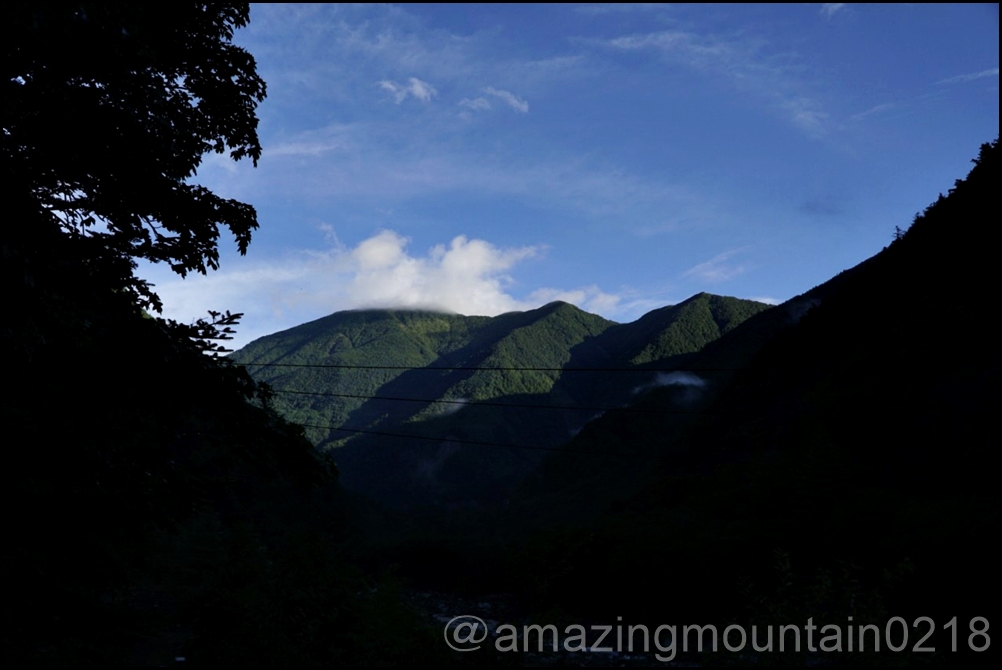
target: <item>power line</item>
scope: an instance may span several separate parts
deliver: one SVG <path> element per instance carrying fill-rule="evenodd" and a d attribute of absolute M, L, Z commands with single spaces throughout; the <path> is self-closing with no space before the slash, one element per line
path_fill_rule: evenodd
<path fill-rule="evenodd" d="M 513 371 L 526 372 L 530 371 L 539 372 L 716 372 L 739 371 L 747 368 L 655 368 L 621 367 L 592 368 L 584 367 L 508 367 L 504 366 L 492 367 L 468 366 L 437 366 L 373 365 L 321 364 L 293 363 L 236 363 L 248 367 L 252 366 L 265 367 L 325 368 L 334 369 L 367 370 L 444 371 Z"/>
<path fill-rule="evenodd" d="M 507 407 L 516 408 L 543 409 L 619 412 L 654 414 L 710 414 L 711 412 L 692 410 L 662 410 L 622 407 L 603 407 L 556 405 L 521 403 L 505 403 L 486 401 L 475 401 L 436 399 L 406 398 L 385 396 L 322 392 L 300 391 L 285 389 L 272 389 L 276 393 L 303 395 L 313 395 L 370 400 L 381 400 L 407 402 L 452 404 L 467 406 Z"/>
<path fill-rule="evenodd" d="M 698 372 L 737 371 L 745 368 L 707 368 L 699 369 L 669 368 L 663 369 L 641 368 L 596 368 L 504 367 L 440 366 L 413 367 L 409 366 L 325 364 L 284 363 L 251 363 L 243 365 L 266 367 L 319 368 L 366 370 L 386 370 L 489 371 L 585 372 Z M 593 411 L 614 411 L 632 413 L 663 414 L 713 414 L 709 412 L 694 410 L 652 410 L 639 408 L 550 405 L 540 405 L 525 403 L 506 403 L 486 401 L 469 402 L 462 400 L 428 399 L 313 391 L 299 391 L 291 389 L 272 389 L 276 393 L 404 402 L 435 403 L 461 405 L 539 409 Z M 528 446 L 477 440 L 456 439 L 321 425 L 300 423 L 302 427 L 358 434 L 438 442 L 449 442 L 488 447 L 550 451 L 596 455 L 612 455 L 607 453 L 564 449 L 557 447 Z"/>

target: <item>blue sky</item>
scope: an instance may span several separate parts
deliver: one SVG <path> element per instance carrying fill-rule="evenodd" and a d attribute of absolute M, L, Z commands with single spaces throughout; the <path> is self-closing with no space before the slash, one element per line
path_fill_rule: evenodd
<path fill-rule="evenodd" d="M 211 154 L 198 171 L 198 183 L 256 206 L 261 226 L 244 258 L 224 233 L 221 270 L 181 281 L 163 267 L 142 267 L 165 301 L 165 316 L 187 322 L 214 308 L 245 313 L 236 344 L 347 308 L 403 306 L 486 314 L 531 308 L 559 298 L 622 323 L 701 291 L 776 302 L 796 296 L 879 251 L 928 204 L 967 172 L 980 144 L 996 138 L 999 126 L 998 5 L 816 5 L 252 6 L 250 23 L 234 39 L 256 57 L 269 97 L 258 109 L 263 155 L 258 168 Z"/>

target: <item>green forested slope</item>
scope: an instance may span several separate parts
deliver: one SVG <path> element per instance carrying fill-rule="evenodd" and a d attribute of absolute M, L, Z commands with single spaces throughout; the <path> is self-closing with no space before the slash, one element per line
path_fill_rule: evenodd
<path fill-rule="evenodd" d="M 365 403 L 363 398 L 371 395 L 408 369 L 421 368 L 469 342 L 488 322 L 483 317 L 464 317 L 426 312 L 368 311 L 353 311 L 339 313 L 255 341 L 232 355 L 236 362 L 247 364 L 257 380 L 266 382 L 278 390 L 307 391 L 345 394 L 358 397 L 311 396 L 279 393 L 275 405 L 288 419 L 308 425 L 308 434 L 316 442 L 326 441 L 329 431 L 309 426 L 339 426 Z M 291 364 L 296 367 L 259 367 L 253 363 Z M 387 369 L 374 369 L 365 366 L 400 366 Z M 319 365 L 345 367 L 309 367 Z"/>
<path fill-rule="evenodd" d="M 254 376 L 276 388 L 275 407 L 289 419 L 305 424 L 312 439 L 323 448 L 334 448 L 345 484 L 389 501 L 405 504 L 468 503 L 501 500 L 546 452 L 461 443 L 477 442 L 551 448 L 559 446 L 597 413 L 573 407 L 617 407 L 634 396 L 637 387 L 653 383 L 654 373 L 643 370 L 673 355 L 694 352 L 767 305 L 700 293 L 681 304 L 657 310 L 630 324 L 616 324 L 559 301 L 534 310 L 486 318 L 413 311 L 371 310 L 340 313 L 258 340 L 233 355 L 234 360 L 246 364 Z M 637 373 L 586 374 L 573 368 L 626 368 Z M 453 403 L 407 402 L 382 398 L 448 400 Z M 385 433 L 435 438 L 413 439 L 368 434 Z M 520 407 L 477 404 L 487 402 Z"/>

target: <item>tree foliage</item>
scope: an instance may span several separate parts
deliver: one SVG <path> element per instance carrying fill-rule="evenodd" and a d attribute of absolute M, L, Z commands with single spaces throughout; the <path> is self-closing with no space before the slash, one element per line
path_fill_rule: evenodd
<path fill-rule="evenodd" d="M 180 274 L 217 268 L 219 229 L 229 229 L 243 253 L 257 224 L 252 206 L 223 198 L 191 181 L 207 152 L 228 153 L 231 159 L 260 158 L 255 108 L 266 92 L 251 55 L 230 43 L 234 29 L 248 22 L 247 5 L 67 5 L 23 3 L 10 9 L 1 27 L 0 168 L 9 205 L 2 228 L 0 278 L 5 298 L 0 342 L 8 356 L 0 420 L 14 440 L 6 446 L 3 488 L 18 504 L 4 508 L 8 545 L 2 564 L 6 593 L 4 654 L 39 664 L 122 662 L 136 638 L 156 636 L 163 627 L 197 624 L 155 613 L 156 603 L 136 596 L 146 588 L 180 602 L 179 585 L 157 565 L 162 555 L 184 554 L 174 536 L 151 545 L 152 534 L 179 532 L 199 518 L 219 518 L 221 537 L 240 524 L 257 530 L 289 528 L 289 518 L 312 519 L 304 497 L 331 478 L 331 462 L 317 454 L 300 429 L 265 407 L 269 393 L 241 368 L 218 356 L 239 315 L 219 311 L 191 327 L 151 316 L 144 310 L 161 308 L 156 294 L 135 273 L 138 259 L 167 263 Z M 273 521 L 267 521 L 256 501 L 267 496 Z M 277 530 L 260 547 L 272 560 Z M 205 600 L 201 590 L 190 601 Z"/>
<path fill-rule="evenodd" d="M 218 268 L 220 227 L 229 228 L 243 254 L 258 223 L 252 206 L 219 196 L 191 181 L 207 152 L 228 153 L 231 158 L 257 161 L 261 154 L 255 109 L 265 95 L 265 84 L 256 71 L 254 57 L 231 42 L 234 30 L 248 23 L 248 6 L 215 4 L 167 5 L 143 8 L 122 3 L 65 5 L 18 3 L 9 11 L 1 29 L 3 56 L 0 151 L 3 157 L 3 179 L 18 219 L 32 220 L 7 241 L 8 255 L 16 251 L 27 257 L 47 251 L 55 228 L 73 243 L 75 255 L 99 262 L 117 289 L 129 291 L 158 311 L 161 305 L 149 286 L 132 275 L 136 258 L 168 263 L 179 274 Z"/>

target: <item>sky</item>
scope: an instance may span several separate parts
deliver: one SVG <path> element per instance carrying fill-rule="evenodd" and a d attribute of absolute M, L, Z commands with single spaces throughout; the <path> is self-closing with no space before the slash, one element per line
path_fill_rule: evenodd
<path fill-rule="evenodd" d="M 263 154 L 258 167 L 208 154 L 193 181 L 256 207 L 260 226 L 245 257 L 223 230 L 220 270 L 182 280 L 161 265 L 139 268 L 165 302 L 164 316 L 187 323 L 213 309 L 244 313 L 234 346 L 347 308 L 404 307 L 492 315 L 563 300 L 621 323 L 703 291 L 776 303 L 800 294 L 880 251 L 928 205 L 968 172 L 980 146 L 999 135 L 999 5 L 837 5 L 390 5 L 338 6 L 252 5 L 250 26 L 237 31 L 233 41 L 254 55 L 269 92 L 258 110 Z"/>

